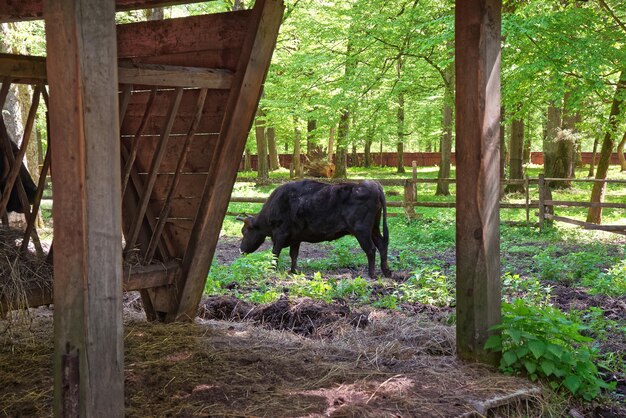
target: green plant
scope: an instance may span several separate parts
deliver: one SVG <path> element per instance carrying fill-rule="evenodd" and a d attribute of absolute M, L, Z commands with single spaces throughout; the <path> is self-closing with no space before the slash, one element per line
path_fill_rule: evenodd
<path fill-rule="evenodd" d="M 224 286 L 234 282 L 241 284 L 250 283 L 250 282 L 257 283 L 262 281 L 272 276 L 275 272 L 276 260 L 270 250 L 243 255 L 236 259 L 230 266 L 220 265 L 213 266 L 208 276 L 207 283 L 211 283 L 214 287 L 218 282 L 220 286 Z"/>
<path fill-rule="evenodd" d="M 320 272 L 315 272 L 312 279 L 308 279 L 302 275 L 295 277 L 296 281 L 291 288 L 290 292 L 297 296 L 304 296 L 324 301 L 330 303 L 333 298 L 333 285 L 334 281 L 323 278 Z"/>
<path fill-rule="evenodd" d="M 492 329 L 500 331 L 502 335 L 492 335 L 485 344 L 485 349 L 503 352 L 499 368 L 507 374 L 526 373 L 533 381 L 539 378 L 545 379 L 554 390 L 565 388 L 575 396 L 590 400 L 598 396 L 601 389 L 613 388 L 615 384 L 607 384 L 599 376 L 598 370 L 594 362 L 597 356 L 591 345 L 592 339 L 581 334 L 586 328 L 583 324 L 573 321 L 560 311 L 550 306 L 530 306 L 521 299 L 516 299 L 512 304 L 504 303 L 502 323 Z"/>
<path fill-rule="evenodd" d="M 618 297 L 626 295 L 626 260 L 622 260 L 616 264 L 605 273 L 601 273 L 591 279 L 591 277 L 583 279 L 582 284 L 590 288 L 590 293 L 595 294 L 603 294 L 611 296 Z"/>
<path fill-rule="evenodd" d="M 600 267 L 606 258 L 606 255 L 597 253 L 598 250 L 593 248 L 593 247 L 586 251 L 570 253 L 563 257 L 563 261 L 568 268 L 568 276 L 572 279 L 584 279 L 593 280 L 598 277 L 601 273 Z"/>
<path fill-rule="evenodd" d="M 342 279 L 335 283 L 330 282 L 332 289 L 332 295 L 333 299 L 342 298 L 353 298 L 362 301 L 367 301 L 371 292 L 371 286 L 365 279 L 359 276 L 354 279 Z"/>
<path fill-rule="evenodd" d="M 398 298 L 393 294 L 386 294 L 374 302 L 372 305 L 379 308 L 384 308 L 392 310 L 394 310 L 398 308 Z"/>
<path fill-rule="evenodd" d="M 523 278 L 518 275 L 508 272 L 502 277 L 503 295 L 503 300 L 510 300 L 514 298 L 521 298 L 533 305 L 544 306 L 550 303 L 552 286 L 543 286 L 539 280 L 532 278 Z"/>
<path fill-rule="evenodd" d="M 552 255 L 556 251 L 556 247 L 551 245 L 541 252 L 533 257 L 537 264 L 539 270 L 540 278 L 546 281 L 556 281 L 566 279 L 566 273 L 565 275 L 566 268 L 561 260 Z"/>
<path fill-rule="evenodd" d="M 430 266 L 417 271 L 404 283 L 399 286 L 401 295 L 401 300 L 409 302 L 418 302 L 424 304 L 439 306 L 448 306 L 454 301 L 455 295 L 455 291 L 454 282 L 444 275 L 438 268 Z"/>

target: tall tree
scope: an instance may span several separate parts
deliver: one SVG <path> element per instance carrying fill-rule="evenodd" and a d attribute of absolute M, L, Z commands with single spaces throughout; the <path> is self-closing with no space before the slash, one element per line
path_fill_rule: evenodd
<path fill-rule="evenodd" d="M 265 114 L 262 108 L 260 106 L 257 111 L 255 122 L 255 129 L 257 149 L 257 154 L 258 158 L 257 163 L 257 178 L 260 183 L 267 182 L 269 178 L 268 162 L 266 132 L 266 125 Z"/>
<path fill-rule="evenodd" d="M 453 65 L 449 65 L 442 74 L 444 82 L 444 95 L 443 106 L 442 131 L 440 145 L 440 150 L 441 156 L 438 175 L 439 182 L 437 184 L 436 195 L 448 196 L 450 194 L 449 189 L 449 183 L 442 180 L 450 177 L 451 169 L 451 161 L 452 141 L 454 118 L 453 110 L 454 102 L 454 86 L 455 82 Z"/>
<path fill-rule="evenodd" d="M 406 135 L 405 128 L 405 94 L 403 90 L 399 89 L 397 96 L 397 169 L 397 173 L 405 173 L 404 162 L 404 139 Z M 403 59 L 401 55 L 397 61 L 397 69 L 398 79 L 400 79 L 402 75 L 402 67 Z"/>
<path fill-rule="evenodd" d="M 626 70 L 622 70 L 615 92 L 608 121 L 608 125 L 602 145 L 595 178 L 598 180 L 602 180 L 606 179 L 611 156 L 615 146 L 617 131 L 619 120 L 626 94 Z M 595 182 L 592 191 L 591 198 L 591 202 L 599 203 L 603 201 L 606 189 L 606 182 Z M 587 218 L 587 222 L 601 224 L 602 211 L 602 207 L 590 207 L 588 213 Z"/>
<path fill-rule="evenodd" d="M 519 180 L 523 179 L 523 164 L 524 130 L 524 120 L 516 117 L 511 124 L 510 144 L 509 148 L 510 152 L 509 165 L 509 178 L 512 180 Z M 505 191 L 510 193 L 513 192 L 523 192 L 525 189 L 523 184 L 508 184 Z"/>
<path fill-rule="evenodd" d="M 301 131 L 299 125 L 299 120 L 294 116 L 294 152 L 292 161 L 294 174 L 296 178 L 301 178 L 303 174 L 302 164 L 301 159 Z"/>
<path fill-rule="evenodd" d="M 620 171 L 624 172 L 625 170 L 626 172 L 626 159 L 624 153 L 626 142 L 626 131 L 617 147 L 617 153 L 620 164 Z"/>
<path fill-rule="evenodd" d="M 274 127 L 268 127 L 266 131 L 269 156 L 269 170 L 274 171 L 280 168 L 280 163 L 277 149 L 276 140 L 276 131 Z"/>

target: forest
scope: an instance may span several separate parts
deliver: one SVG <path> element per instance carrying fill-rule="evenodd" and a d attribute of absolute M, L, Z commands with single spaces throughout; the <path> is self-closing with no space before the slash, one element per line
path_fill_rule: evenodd
<path fill-rule="evenodd" d="M 502 9 L 500 258 L 503 308 L 499 336 L 488 340 L 486 348 L 502 355 L 497 370 L 460 363 L 455 356 L 456 293 L 455 212 L 455 20 L 453 0 L 286 0 L 283 20 L 260 102 L 247 142 L 238 175 L 207 280 L 196 324 L 155 326 L 145 323 L 139 292 L 127 292 L 124 297 L 126 360 L 126 415 L 205 416 L 209 411 L 218 416 L 477 416 L 620 417 L 626 412 L 626 0 L 504 0 Z M 240 255 L 241 223 L 236 217 L 258 213 L 264 200 L 279 184 L 310 175 L 354 180 L 377 179 L 383 184 L 389 210 L 389 261 L 393 277 L 367 279 L 367 260 L 353 236 L 318 244 L 302 244 L 299 272 L 290 274 L 288 250 L 273 258 L 269 240 L 256 253 Z M 5 335 L 18 337 L 0 349 L 0 355 L 11 356 L 7 374 L 0 373 L 0 386 L 15 388 L 10 392 L 0 390 L 0 414 L 47 415 L 51 401 L 50 354 L 45 344 L 30 344 L 36 339 L 8 327 Z M 118 24 L 248 9 L 253 0 L 215 1 L 116 14 Z M 42 21 L 0 25 L 0 52 L 46 56 Z M 13 137 L 21 137 L 31 101 L 32 88 L 12 89 L 2 114 Z M 40 110 L 26 157 L 28 167 L 41 166 L 47 146 L 46 115 Z M 42 202 L 42 241 L 51 241 L 52 198 L 49 186 Z M 437 153 L 437 164 L 410 166 L 403 154 Z M 51 314 L 43 309 L 28 331 L 43 335 Z M 21 375 L 21 364 L 30 364 L 29 375 L 45 376 L 32 386 L 32 378 Z M 383 165 L 383 155 L 393 155 L 394 166 Z"/>

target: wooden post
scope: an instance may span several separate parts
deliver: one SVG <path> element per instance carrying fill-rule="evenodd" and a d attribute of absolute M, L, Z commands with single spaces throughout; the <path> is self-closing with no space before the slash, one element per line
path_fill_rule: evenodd
<path fill-rule="evenodd" d="M 44 8 L 48 54 L 47 72 L 50 89 L 50 120 L 54 203 L 54 377 L 54 416 L 120 417 L 124 416 L 123 369 L 121 184 L 120 165 L 116 31 L 115 22 L 115 2 L 86 0 L 46 0 Z"/>
<path fill-rule="evenodd" d="M 404 185 L 404 208 L 406 216 L 410 220 L 416 217 L 415 209 L 413 204 L 415 203 L 415 183 L 411 180 L 406 179 Z"/>
<path fill-rule="evenodd" d="M 540 231 L 543 231 L 544 227 L 545 219 L 545 175 L 543 174 L 539 174 L 538 181 L 539 206 L 539 223 Z"/>
<path fill-rule="evenodd" d="M 526 222 L 529 223 L 530 221 L 530 200 L 529 183 L 529 179 L 528 175 L 525 175 L 524 182 L 525 196 L 525 200 Z"/>
<path fill-rule="evenodd" d="M 456 32 L 456 129 L 457 199 L 456 203 L 457 307 L 457 351 L 459 358 L 468 361 L 477 361 L 495 364 L 499 361 L 499 354 L 484 350 L 484 344 L 492 333 L 489 329 L 500 322 L 501 302 L 499 235 L 500 148 L 499 143 L 500 115 L 500 82 L 501 0 L 456 0 L 455 22 Z"/>

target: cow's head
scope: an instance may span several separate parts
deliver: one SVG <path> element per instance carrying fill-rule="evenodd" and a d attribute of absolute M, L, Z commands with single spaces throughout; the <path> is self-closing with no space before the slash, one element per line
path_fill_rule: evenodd
<path fill-rule="evenodd" d="M 243 237 L 240 246 L 240 251 L 245 254 L 251 253 L 255 251 L 264 243 L 266 236 L 255 224 L 255 218 L 251 216 L 244 217 L 236 218 L 243 221 L 242 233 Z"/>

